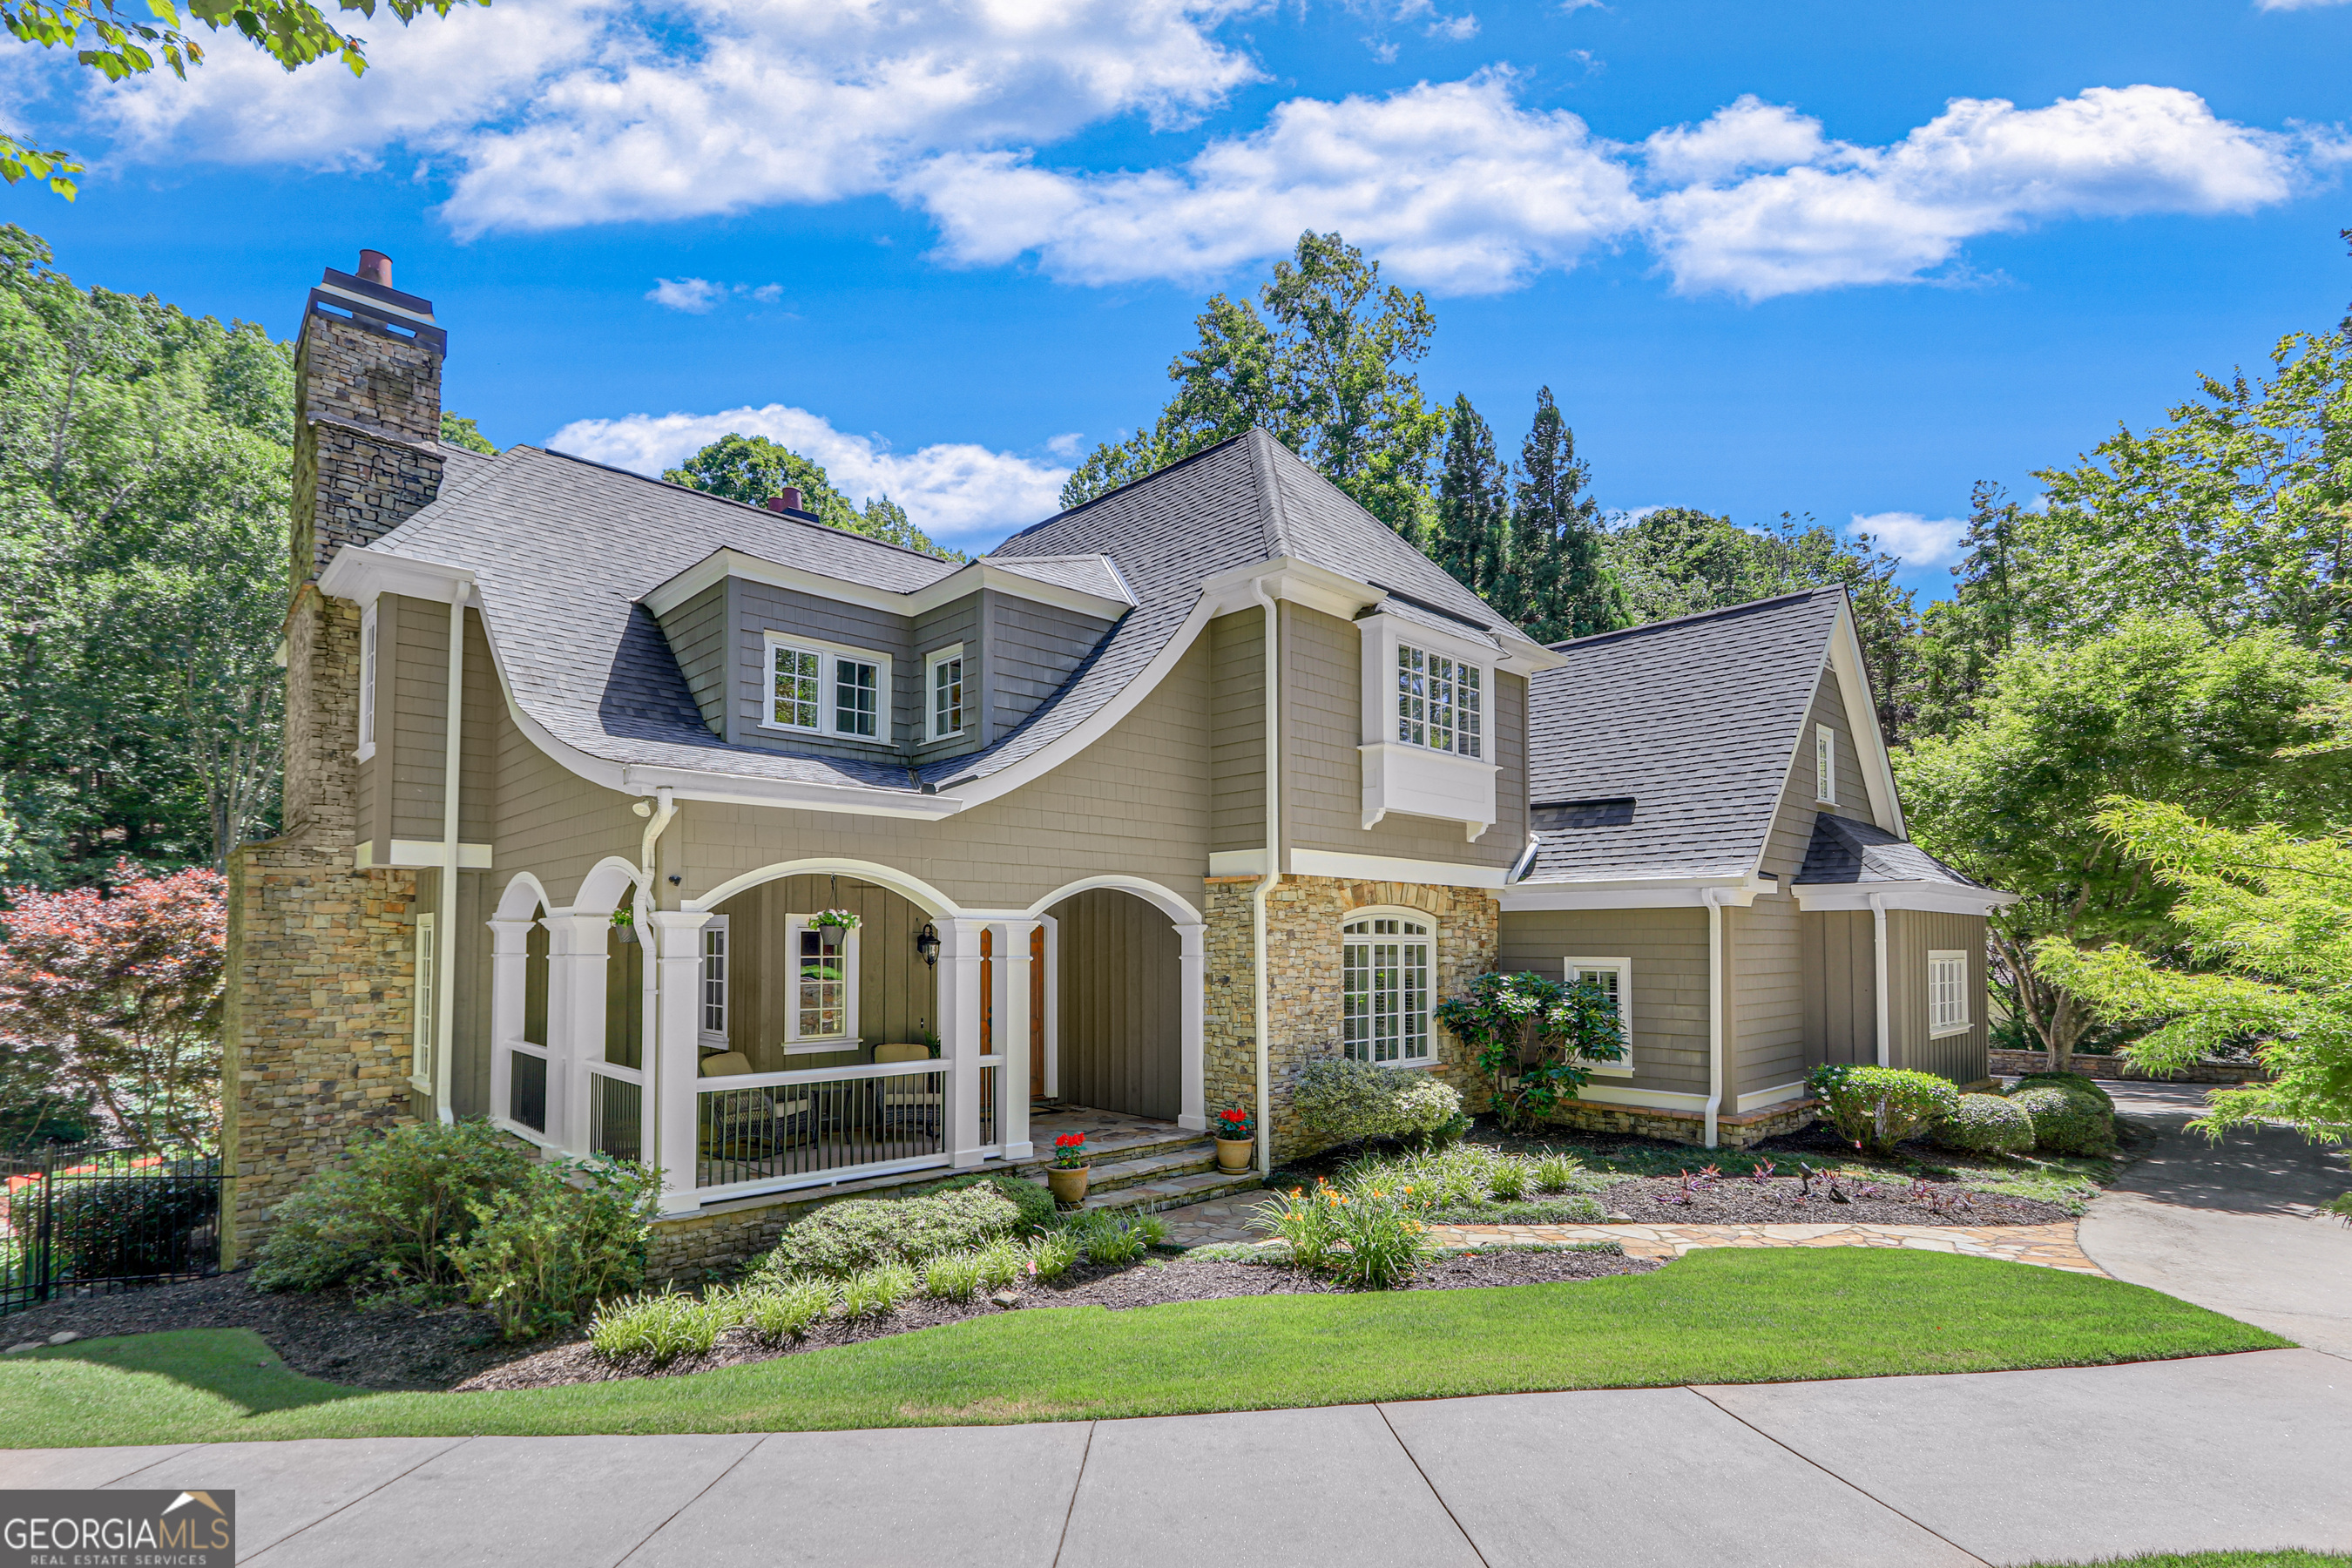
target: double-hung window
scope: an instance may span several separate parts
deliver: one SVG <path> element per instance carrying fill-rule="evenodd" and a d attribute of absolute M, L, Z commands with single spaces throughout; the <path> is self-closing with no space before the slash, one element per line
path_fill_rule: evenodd
<path fill-rule="evenodd" d="M 1623 958 L 1568 957 L 1562 961 L 1563 983 L 1572 986 L 1580 983 L 1591 984 L 1600 991 L 1616 1016 L 1623 1054 L 1614 1060 L 1590 1059 L 1588 1064 L 1595 1073 L 1615 1076 L 1629 1076 L 1633 1073 L 1631 1021 L 1633 995 L 1631 959 Z"/>
<path fill-rule="evenodd" d="M 939 741 L 961 735 L 965 729 L 966 714 L 965 661 L 963 646 L 960 644 L 927 655 L 925 688 L 927 693 L 929 741 Z"/>
<path fill-rule="evenodd" d="M 378 662 L 378 605 L 369 604 L 362 616 L 358 728 L 356 754 L 359 761 L 368 761 L 375 751 L 375 693 Z"/>
<path fill-rule="evenodd" d="M 1971 1026 L 1969 1001 L 1969 955 L 1965 951 L 1936 950 L 1927 954 L 1929 1035 L 1938 1037 L 1964 1032 Z"/>
<path fill-rule="evenodd" d="M 787 1012 L 787 1049 L 844 1049 L 856 1044 L 858 1033 L 858 929 L 818 924 L 809 916 L 793 916 L 788 922 L 787 936 L 791 991 Z"/>
<path fill-rule="evenodd" d="M 1484 686 L 1481 668 L 1417 647 L 1400 643 L 1397 647 L 1396 693 L 1398 742 L 1474 759 L 1483 756 Z"/>
<path fill-rule="evenodd" d="M 893 740 L 890 719 L 891 662 L 888 655 L 846 647 L 772 631 L 768 637 L 768 686 L 763 723 L 766 728 L 794 731 L 887 745 Z"/>
<path fill-rule="evenodd" d="M 698 999 L 698 1033 L 704 1049 L 729 1050 L 729 927 L 727 915 L 713 916 L 701 930 L 701 962 Z"/>
<path fill-rule="evenodd" d="M 412 1055 L 412 1079 L 420 1089 L 427 1086 L 431 1080 L 437 1034 L 436 1010 L 437 997 L 436 967 L 437 955 L 436 921 L 434 912 L 419 912 L 415 918 L 414 1034 Z"/>
<path fill-rule="evenodd" d="M 1419 1065 L 1432 1059 L 1431 999 L 1433 931 L 1427 921 L 1404 915 L 1370 914 L 1352 919 L 1343 925 L 1343 1048 L 1349 1058 L 1387 1065 Z"/>

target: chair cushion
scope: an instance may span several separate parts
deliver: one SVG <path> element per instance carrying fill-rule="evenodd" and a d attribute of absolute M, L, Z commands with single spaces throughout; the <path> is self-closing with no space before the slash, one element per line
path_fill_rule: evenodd
<path fill-rule="evenodd" d="M 928 1047 L 919 1043 L 891 1043 L 877 1045 L 875 1048 L 873 1060 L 877 1063 L 898 1063 L 929 1059 L 930 1054 Z"/>
<path fill-rule="evenodd" d="M 701 1077 L 718 1077 L 748 1074 L 753 1069 L 747 1055 L 738 1051 L 728 1051 L 707 1057 L 699 1063 L 699 1072 Z"/>

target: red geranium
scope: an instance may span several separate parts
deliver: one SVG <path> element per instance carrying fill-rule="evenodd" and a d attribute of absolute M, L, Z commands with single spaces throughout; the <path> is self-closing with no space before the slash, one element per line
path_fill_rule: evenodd
<path fill-rule="evenodd" d="M 1081 1133 L 1059 1134 L 1055 1139 L 1055 1162 L 1057 1166 L 1065 1168 L 1076 1168 L 1085 1163 L 1085 1134 Z"/>

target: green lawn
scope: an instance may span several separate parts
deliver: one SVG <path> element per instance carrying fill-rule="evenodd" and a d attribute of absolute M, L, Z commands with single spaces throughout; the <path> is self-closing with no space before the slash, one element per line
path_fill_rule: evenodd
<path fill-rule="evenodd" d="M 1719 1148 L 1708 1150 L 1633 1145 L 1605 1152 L 1564 1138 L 1547 1141 L 1550 1146 L 1576 1155 L 1591 1172 L 1605 1176 L 1669 1176 L 1713 1163 L 1728 1175 L 1748 1175 L 1760 1160 L 1771 1159 L 1782 1174 L 1791 1173 L 1797 1161 L 1861 1181 L 1883 1182 L 1924 1179 L 1958 1182 L 1972 1189 L 2058 1204 L 2079 1213 L 2084 1201 L 2116 1175 L 2120 1162 L 2112 1158 L 2039 1153 L 2013 1156 L 1970 1153 L 1913 1144 L 1902 1146 L 1894 1158 L 1881 1159 L 1858 1152 L 1793 1155 Z"/>
<path fill-rule="evenodd" d="M 2032 1568 L 2352 1568 L 2352 1555 L 2286 1550 L 2215 1552 L 2187 1554 L 2163 1554 L 2101 1560 L 2089 1564 L 2036 1563 Z"/>
<path fill-rule="evenodd" d="M 1581 1282 L 1480 1289 L 1234 1299 L 1113 1312 L 1091 1307 L 1022 1310 L 860 1344 L 685 1376 L 496 1394 L 369 1394 L 297 1376 L 247 1331 L 201 1331 L 87 1342 L 0 1361 L 0 1446 L 34 1447 L 360 1436 L 791 1430 L 1129 1416 L 1538 1390 L 1771 1381 L 2102 1363 L 2275 1348 L 2289 1342 L 2159 1293 L 2106 1279 L 1979 1258 L 1886 1249 L 1724 1249 L 1704 1250 L 1657 1272 Z"/>

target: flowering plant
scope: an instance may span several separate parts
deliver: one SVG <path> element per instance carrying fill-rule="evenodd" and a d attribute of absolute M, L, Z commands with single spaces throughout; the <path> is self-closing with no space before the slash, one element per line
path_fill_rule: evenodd
<path fill-rule="evenodd" d="M 831 927 L 844 929 L 856 929 L 862 925 L 862 918 L 856 913 L 843 909 L 828 909 L 818 912 L 811 917 L 810 925 L 817 927 Z"/>
<path fill-rule="evenodd" d="M 1235 1107 L 1219 1110 L 1212 1129 L 1214 1138 L 1230 1141 L 1240 1141 L 1253 1138 L 1255 1131 L 1255 1115 L 1249 1109 Z"/>
<path fill-rule="evenodd" d="M 1055 1139 L 1054 1162 L 1056 1167 L 1067 1169 L 1079 1168 L 1087 1163 L 1087 1156 L 1085 1148 L 1086 1137 L 1083 1133 L 1058 1134 Z"/>

